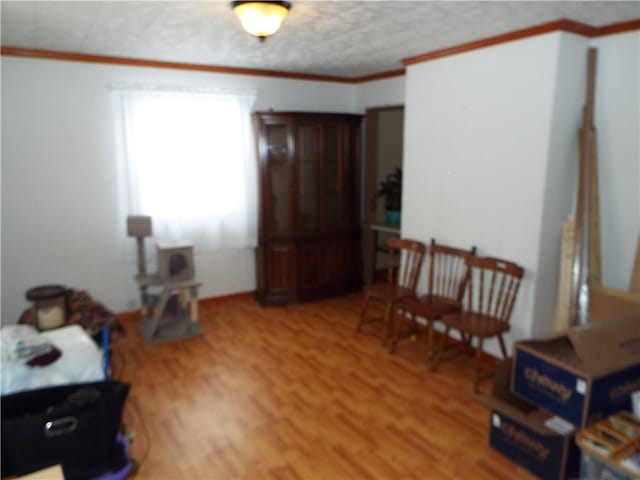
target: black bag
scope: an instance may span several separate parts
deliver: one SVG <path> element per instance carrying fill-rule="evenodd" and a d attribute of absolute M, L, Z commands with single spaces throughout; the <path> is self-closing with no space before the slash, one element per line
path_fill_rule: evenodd
<path fill-rule="evenodd" d="M 130 388 L 128 384 L 115 381 L 65 385 L 22 392 L 2 397 L 0 402 L 2 418 L 1 433 L 2 449 L 1 476 L 20 475 L 61 463 L 65 479 L 86 479 L 123 468 L 128 462 L 125 452 L 115 440 L 121 423 L 123 407 Z"/>

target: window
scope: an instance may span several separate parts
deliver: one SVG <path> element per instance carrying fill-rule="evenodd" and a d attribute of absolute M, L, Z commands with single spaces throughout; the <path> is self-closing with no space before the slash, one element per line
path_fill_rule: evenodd
<path fill-rule="evenodd" d="M 159 239 L 192 241 L 198 250 L 253 247 L 256 243 L 257 194 L 256 163 L 252 138 L 250 112 L 255 96 L 251 94 L 238 94 L 203 91 L 173 91 L 153 89 L 115 88 L 121 118 L 122 148 L 127 179 L 127 213 L 151 215 L 153 222 L 154 237 Z"/>

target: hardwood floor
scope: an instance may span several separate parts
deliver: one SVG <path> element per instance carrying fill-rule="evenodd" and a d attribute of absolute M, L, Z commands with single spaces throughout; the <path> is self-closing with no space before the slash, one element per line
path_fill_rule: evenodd
<path fill-rule="evenodd" d="M 142 463 L 136 479 L 200 478 L 221 479 L 303 478 L 308 479 L 414 478 L 421 479 L 508 479 L 533 477 L 488 447 L 488 411 L 472 398 L 472 360 L 464 356 L 441 365 L 438 373 L 431 373 L 424 364 L 425 348 L 423 341 L 401 341 L 396 355 L 391 355 L 382 346 L 372 324 L 360 334 L 354 334 L 362 295 L 286 307 L 263 308 L 248 297 L 203 305 L 201 312 L 203 336 L 154 346 L 144 344 L 134 322 L 126 321 L 127 337 L 115 346 L 114 371 L 133 386 L 125 411 L 125 421 L 136 434 L 131 453 Z"/>

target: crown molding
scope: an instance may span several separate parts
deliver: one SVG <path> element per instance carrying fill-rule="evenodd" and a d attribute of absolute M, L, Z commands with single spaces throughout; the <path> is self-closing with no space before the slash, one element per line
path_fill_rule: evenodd
<path fill-rule="evenodd" d="M 358 77 L 352 79 L 352 83 L 362 83 L 389 78 L 400 76 L 404 76 L 405 72 L 404 68 L 402 69 L 382 72 L 374 74 Z"/>
<path fill-rule="evenodd" d="M 640 30 L 640 18 L 632 20 L 628 21 L 595 28 L 594 27 L 595 33 L 591 36 L 596 37 L 614 34 L 627 32 L 636 30 Z"/>
<path fill-rule="evenodd" d="M 356 83 L 355 79 L 344 77 L 281 71 L 210 65 L 206 65 L 180 62 L 161 61 L 124 57 L 77 53 L 51 50 L 30 49 L 8 46 L 0 46 L 0 55 L 34 58 L 69 61 L 142 67 L 174 69 L 215 73 L 284 78 L 303 80 L 345 83 Z"/>
<path fill-rule="evenodd" d="M 550 22 L 466 43 L 429 52 L 419 55 L 403 59 L 402 63 L 406 66 L 462 53 L 508 42 L 557 31 L 572 33 L 591 38 L 640 29 L 640 19 L 623 22 L 600 27 L 594 27 L 578 22 L 566 19 L 561 19 Z"/>
<path fill-rule="evenodd" d="M 405 74 L 405 68 L 356 77 L 347 77 L 245 68 L 140 59 L 135 58 L 88 54 L 7 46 L 0 46 L 0 55 L 33 58 L 142 67 L 174 69 L 226 74 L 244 75 L 312 81 L 334 82 L 348 84 L 357 84 L 401 76 Z M 563 31 L 589 37 L 597 37 L 631 31 L 640 29 L 640 18 L 629 21 L 598 27 L 594 27 L 575 21 L 563 19 L 462 44 L 429 52 L 401 60 L 404 66 L 415 64 L 529 37 L 557 31 Z"/>

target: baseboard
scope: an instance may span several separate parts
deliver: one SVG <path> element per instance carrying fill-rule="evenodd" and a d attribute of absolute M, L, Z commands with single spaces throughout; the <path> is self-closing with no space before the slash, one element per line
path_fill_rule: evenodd
<path fill-rule="evenodd" d="M 213 297 L 200 298 L 198 302 L 200 307 L 208 306 L 208 305 L 221 303 L 232 300 L 245 299 L 253 298 L 254 291 L 248 291 L 244 292 L 241 292 L 225 295 Z M 116 318 L 122 322 L 131 322 L 140 320 L 140 310 L 133 310 L 135 311 L 116 312 Z"/>
<path fill-rule="evenodd" d="M 500 358 L 490 353 L 483 350 L 482 355 L 482 361 L 494 367 L 496 364 L 502 360 Z M 448 344 L 448 348 L 459 348 L 461 345 L 464 349 L 464 345 L 461 339 L 455 338 L 449 335 Z M 439 346 L 441 341 L 444 334 L 443 332 L 439 331 L 434 328 L 433 333 L 433 343 L 434 347 Z M 475 356 L 476 354 L 476 348 L 467 348 L 469 354 Z M 426 326 L 420 323 L 419 325 L 423 331 L 423 335 L 426 335 L 425 327 Z"/>
<path fill-rule="evenodd" d="M 225 302 L 233 300 L 248 299 L 253 299 L 255 292 L 253 291 L 247 291 L 213 297 L 208 297 L 199 299 L 199 304 L 201 307 Z M 133 321 L 138 321 L 140 318 L 140 310 L 133 310 L 135 311 L 122 312 L 116 313 L 116 318 L 120 321 L 124 322 Z M 500 360 L 499 358 L 490 353 L 483 351 L 482 358 L 483 361 L 487 362 L 493 366 L 497 364 Z M 434 329 L 434 342 L 439 342 L 442 335 L 442 333 Z M 452 343 L 462 344 L 462 340 L 449 336 L 449 342 Z"/>
<path fill-rule="evenodd" d="M 482 355 L 482 361 L 490 364 L 493 368 L 501 359 L 490 353 L 483 350 Z M 441 337 L 443 336 L 443 332 L 436 331 L 434 328 L 434 345 L 441 341 Z M 462 340 L 449 336 L 448 344 L 452 344 L 463 345 Z M 475 349 L 470 349 L 469 352 L 475 355 Z"/>
<path fill-rule="evenodd" d="M 199 301 L 200 306 L 203 306 L 225 302 L 232 300 L 248 299 L 252 299 L 254 297 L 255 291 L 245 291 L 221 296 L 201 298 Z"/>

